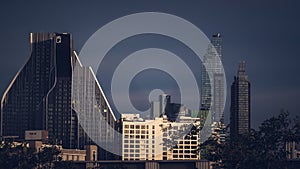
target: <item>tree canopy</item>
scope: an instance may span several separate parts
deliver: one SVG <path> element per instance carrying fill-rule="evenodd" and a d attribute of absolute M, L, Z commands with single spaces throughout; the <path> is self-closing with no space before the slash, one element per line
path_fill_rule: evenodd
<path fill-rule="evenodd" d="M 223 143 L 219 143 L 212 138 L 200 145 L 201 157 L 216 163 L 216 168 L 243 169 L 263 168 L 266 169 L 280 169 L 285 168 L 288 160 L 288 156 L 291 152 L 286 149 L 286 145 L 293 142 L 298 144 L 300 141 L 300 118 L 298 117 L 291 119 L 287 111 L 283 111 L 278 115 L 266 120 L 261 124 L 258 130 L 253 129 L 247 134 L 243 135 L 239 135 L 234 138 L 227 138 Z"/>
<path fill-rule="evenodd" d="M 19 144 L 12 142 L 5 142 L 7 143 L 2 143 L 0 146 L 0 168 L 18 169 L 29 168 L 53 168 L 53 166 L 54 162 L 59 160 L 61 159 L 57 156 L 60 152 L 60 150 L 55 146 L 48 147 L 44 147 L 41 151 L 37 152 L 33 149 L 28 148 L 25 143 Z"/>

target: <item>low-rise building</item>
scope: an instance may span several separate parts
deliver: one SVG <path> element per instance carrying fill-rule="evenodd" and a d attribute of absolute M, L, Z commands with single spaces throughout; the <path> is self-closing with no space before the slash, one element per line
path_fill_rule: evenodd
<path fill-rule="evenodd" d="M 85 161 L 86 159 L 86 150 L 70 149 L 62 149 L 60 150 L 61 152 L 59 156 L 62 158 L 62 161 Z"/>

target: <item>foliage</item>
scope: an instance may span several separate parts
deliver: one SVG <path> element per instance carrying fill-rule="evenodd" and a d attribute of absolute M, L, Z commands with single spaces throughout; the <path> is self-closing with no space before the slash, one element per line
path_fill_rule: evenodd
<path fill-rule="evenodd" d="M 182 139 L 190 139 L 190 137 L 191 137 L 199 131 L 199 128 L 192 124 L 183 124 L 179 126 L 178 125 L 176 131 L 174 127 L 175 126 L 170 125 L 164 128 L 162 128 L 163 133 L 166 134 L 163 138 L 163 142 L 162 144 L 170 150 L 174 149 L 172 148 L 177 148 L 178 141 Z"/>
<path fill-rule="evenodd" d="M 55 146 L 48 147 L 44 147 L 41 151 L 37 152 L 34 151 L 34 150 L 27 147 L 26 144 L 18 144 L 10 142 L 6 142 L 8 143 L 2 143 L 0 146 L 0 168 L 12 169 L 35 168 L 52 168 L 53 164 L 53 162 L 57 160 L 57 157 L 60 152 Z"/>
<path fill-rule="evenodd" d="M 300 139 L 300 119 L 298 116 L 292 120 L 289 118 L 289 114 L 287 111 L 283 111 L 277 116 L 264 121 L 260 126 L 258 131 L 252 129 L 249 133 L 244 135 L 240 135 L 234 138 L 227 138 L 226 141 L 220 144 L 215 140 L 211 138 L 201 145 L 200 144 L 201 157 L 215 162 L 219 168 L 240 169 L 250 169 L 254 168 L 275 169 L 283 169 L 287 161 L 287 156 L 290 152 L 286 151 L 286 144 L 292 142 L 299 143 Z"/>

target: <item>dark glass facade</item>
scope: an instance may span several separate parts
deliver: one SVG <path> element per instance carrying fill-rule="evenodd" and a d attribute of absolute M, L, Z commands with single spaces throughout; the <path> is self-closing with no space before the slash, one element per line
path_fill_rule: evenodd
<path fill-rule="evenodd" d="M 54 51 L 55 53 L 54 58 L 55 68 L 52 73 L 54 78 L 50 79 L 55 82 L 47 94 L 44 100 L 43 112 L 47 113 L 46 114 L 46 129 L 49 133 L 49 142 L 57 144 L 61 144 L 65 147 L 70 148 L 78 148 L 77 132 L 78 128 L 77 129 L 78 124 L 76 114 L 71 108 L 71 87 L 72 77 L 71 60 L 73 48 L 72 45 L 72 39 L 70 34 L 56 34 L 54 43 L 55 47 Z"/>
<path fill-rule="evenodd" d="M 118 147 L 108 142 L 117 140 L 113 136 L 112 132 L 119 127 L 111 109 L 95 76 L 90 68 L 82 66 L 75 52 L 73 52 L 73 44 L 71 35 L 66 33 L 30 33 L 30 57 L 14 78 L 5 92 L 1 101 L 1 133 L 2 139 L 13 137 L 20 141 L 24 141 L 25 130 L 47 130 L 49 137 L 49 143 L 61 145 L 65 148 L 77 148 L 82 149 L 86 145 L 105 140 L 105 144 L 113 148 Z M 116 156 L 98 147 L 100 159 L 114 159 Z M 79 118 L 83 113 L 92 124 L 84 129 L 85 122 L 81 124 Z M 92 139 L 87 135 L 86 131 L 91 131 Z"/>
<path fill-rule="evenodd" d="M 224 123 L 224 112 L 226 92 L 226 83 L 225 76 L 222 64 L 222 37 L 220 33 L 212 35 L 211 42 L 208 46 L 207 52 L 204 56 L 202 65 L 201 70 L 201 108 L 200 112 L 207 116 L 202 121 L 202 126 L 203 128 L 201 132 L 201 140 L 205 140 L 211 136 L 219 142 L 224 141 L 226 136 L 225 133 L 226 127 Z"/>
<path fill-rule="evenodd" d="M 224 121 L 225 91 L 225 77 L 224 72 L 222 68 L 222 37 L 220 33 L 212 35 L 211 42 L 208 47 L 206 55 L 204 55 L 203 62 L 201 68 L 201 110 L 211 112 L 207 114 L 211 124 L 215 122 L 222 126 L 224 125 Z"/>
<path fill-rule="evenodd" d="M 70 104 L 71 98 L 71 83 L 72 73 L 71 65 L 72 43 L 72 39 L 70 34 L 47 33 L 30 33 L 30 57 L 14 78 L 4 94 L 1 103 L 1 136 L 5 138 L 11 136 L 18 136 L 18 140 L 23 140 L 24 136 L 25 130 L 48 130 L 49 134 L 49 142 L 52 143 L 62 144 L 65 148 L 74 148 L 77 144 L 75 139 L 76 135 L 76 114 L 72 113 Z"/>
<path fill-rule="evenodd" d="M 231 109 L 230 120 L 230 134 L 232 138 L 237 136 L 241 134 L 245 134 L 249 132 L 250 130 L 250 84 L 248 80 L 248 76 L 246 75 L 245 68 L 245 62 L 241 62 L 239 65 L 238 73 L 237 77 L 234 77 L 234 81 L 231 86 L 231 104 L 230 111 Z"/>

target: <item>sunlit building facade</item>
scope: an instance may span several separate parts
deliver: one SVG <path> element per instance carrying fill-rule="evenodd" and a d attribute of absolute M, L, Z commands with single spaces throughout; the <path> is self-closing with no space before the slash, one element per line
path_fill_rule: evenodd
<path fill-rule="evenodd" d="M 155 120 L 145 120 L 140 118 L 138 114 L 137 115 L 127 114 L 122 115 L 122 160 L 195 160 L 200 159 L 200 155 L 196 151 L 199 145 L 199 133 L 195 132 L 191 133 L 192 128 L 191 125 L 199 126 L 199 118 L 184 117 L 180 122 L 170 122 L 165 115 L 160 118 L 155 118 Z"/>

